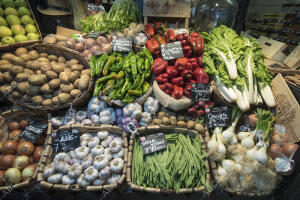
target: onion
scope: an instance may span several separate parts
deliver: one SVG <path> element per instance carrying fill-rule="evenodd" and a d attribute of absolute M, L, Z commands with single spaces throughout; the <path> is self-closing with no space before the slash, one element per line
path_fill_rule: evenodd
<path fill-rule="evenodd" d="M 256 114 L 252 114 L 248 116 L 249 124 L 251 127 L 255 128 L 256 126 L 256 124 L 258 120 L 258 118 Z"/>
<path fill-rule="evenodd" d="M 15 160 L 13 164 L 14 169 L 15 168 L 22 169 L 29 165 L 29 160 L 28 156 L 22 155 L 23 156 L 18 156 Z"/>
<path fill-rule="evenodd" d="M 39 145 L 44 144 L 45 140 L 45 138 L 46 137 L 42 136 L 40 137 L 39 137 L 35 143 L 35 144 Z"/>
<path fill-rule="evenodd" d="M 4 175 L 5 171 L 4 170 L 0 170 L 0 187 L 4 185 L 5 183 L 5 179 Z"/>
<path fill-rule="evenodd" d="M 102 54 L 103 52 L 101 47 L 97 45 L 94 45 L 91 49 L 91 53 L 95 56 Z"/>
<path fill-rule="evenodd" d="M 99 36 L 96 40 L 98 45 L 101 46 L 102 46 L 102 45 L 107 43 L 107 39 L 103 36 Z"/>
<path fill-rule="evenodd" d="M 95 46 L 95 42 L 96 43 L 94 39 L 90 38 L 89 38 L 84 41 L 84 45 L 86 49 L 90 49 L 94 44 Z"/>
<path fill-rule="evenodd" d="M 0 158 L 0 168 L 3 170 L 5 170 L 11 167 L 12 167 L 13 163 L 14 163 L 15 157 L 14 155 L 6 155 Z"/>
<path fill-rule="evenodd" d="M 284 154 L 283 150 L 279 144 L 273 144 L 270 146 L 269 153 L 272 158 L 278 158 L 282 157 L 283 153 Z"/>
<path fill-rule="evenodd" d="M 18 145 L 17 141 L 13 140 L 11 140 L 7 141 L 7 142 L 3 144 L 2 149 L 5 153 L 10 154 L 14 154 L 16 150 Z"/>
<path fill-rule="evenodd" d="M 298 144 L 289 143 L 285 143 L 287 144 L 284 144 L 282 148 L 285 155 L 290 159 L 292 159 L 292 157 L 297 150 L 299 146 Z"/>
<path fill-rule="evenodd" d="M 82 42 L 79 42 L 75 44 L 75 50 L 81 52 L 84 50 L 84 47 Z"/>
<path fill-rule="evenodd" d="M 30 142 L 21 142 L 23 143 L 19 143 L 19 145 L 17 147 L 17 153 L 20 155 L 26 155 L 28 156 L 32 154 L 34 150 L 34 145 Z"/>
<path fill-rule="evenodd" d="M 26 180 L 30 179 L 33 175 L 37 166 L 36 164 L 32 164 L 23 169 L 22 174 L 23 179 Z"/>
<path fill-rule="evenodd" d="M 33 159 L 38 162 L 39 161 L 42 154 L 43 148 L 43 146 L 40 146 L 36 147 L 36 148 L 33 155 Z"/>
<path fill-rule="evenodd" d="M 102 49 L 104 51 L 102 52 L 108 53 L 108 54 L 112 52 L 112 45 L 110 44 L 105 44 Z"/>
<path fill-rule="evenodd" d="M 16 168 L 8 168 L 10 169 L 6 170 L 4 176 L 5 176 L 5 180 L 10 184 L 14 184 L 18 183 L 21 179 L 21 175 L 20 171 Z"/>
<path fill-rule="evenodd" d="M 84 50 L 83 53 L 84 57 L 88 58 L 89 59 L 92 55 L 90 51 L 88 50 Z"/>
<path fill-rule="evenodd" d="M 18 122 L 12 121 L 14 122 L 10 122 L 8 126 L 10 131 L 16 130 L 20 128 L 18 127 L 20 127 Z"/>
<path fill-rule="evenodd" d="M 22 137 L 19 141 L 19 143 L 25 142 L 27 141 L 23 138 Z"/>
<path fill-rule="evenodd" d="M 288 138 L 285 134 L 279 133 L 277 133 L 273 135 L 272 134 L 271 143 L 281 144 L 288 143 Z"/>
<path fill-rule="evenodd" d="M 28 121 L 26 120 L 20 120 L 19 124 L 20 126 L 21 131 L 22 129 L 26 128 L 27 124 L 28 126 Z"/>
<path fill-rule="evenodd" d="M 15 140 L 18 141 L 19 140 L 18 136 L 20 135 L 22 131 L 18 129 L 19 130 L 14 130 L 10 132 L 10 136 L 9 136 L 11 140 Z"/>
<path fill-rule="evenodd" d="M 29 161 L 29 165 L 34 163 L 35 161 L 32 155 L 31 157 L 30 155 L 29 159 L 28 163 Z"/>

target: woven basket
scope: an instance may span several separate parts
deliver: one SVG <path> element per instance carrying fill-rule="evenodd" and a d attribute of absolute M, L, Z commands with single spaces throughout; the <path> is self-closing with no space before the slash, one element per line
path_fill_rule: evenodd
<path fill-rule="evenodd" d="M 231 103 L 228 102 L 222 95 L 217 88 L 214 83 L 214 81 L 211 82 L 211 83 L 213 90 L 214 95 L 216 102 L 219 102 L 226 105 L 231 107 L 235 107 L 235 105 Z"/>
<path fill-rule="evenodd" d="M 88 132 L 93 132 L 97 133 L 99 131 L 106 131 L 117 134 L 123 136 L 124 140 L 124 165 L 121 177 L 117 183 L 106 185 L 86 186 L 82 186 L 78 184 L 67 185 L 61 184 L 53 184 L 46 181 L 48 180 L 44 180 L 43 173 L 44 169 L 46 165 L 51 163 L 53 159 L 54 155 L 52 151 L 52 139 L 50 134 L 46 142 L 46 148 L 44 152 L 43 158 L 40 165 L 38 170 L 37 179 L 42 187 L 46 189 L 51 189 L 65 191 L 93 191 L 112 190 L 120 186 L 124 182 L 126 173 L 126 169 L 128 149 L 128 143 L 126 135 L 120 127 L 112 125 L 104 125 L 92 127 L 89 127 L 76 124 L 76 125 L 67 126 L 63 126 L 56 130 L 70 130 L 75 129 L 79 130 L 79 133 L 82 134 Z"/>
<path fill-rule="evenodd" d="M 131 137 L 130 140 L 128 153 L 127 174 L 126 176 L 128 185 L 134 190 L 138 191 L 156 193 L 176 193 L 176 191 L 172 189 L 167 190 L 163 189 L 146 187 L 140 186 L 132 182 L 131 177 L 131 173 L 132 159 L 134 143 L 134 137 Z M 185 128 L 181 128 L 166 126 L 161 126 L 153 125 L 155 126 L 142 127 L 138 129 L 139 134 L 140 136 L 145 135 L 153 134 L 158 132 L 171 133 L 175 131 L 177 131 L 184 134 L 199 135 L 201 141 L 203 145 L 202 146 L 203 151 L 206 152 L 206 145 L 202 137 L 197 131 L 193 130 L 189 130 Z M 181 188 L 178 193 L 180 194 L 198 192 L 207 192 L 207 191 L 205 186 L 201 186 L 198 188 Z M 207 160 L 205 162 L 207 167 L 206 174 L 206 180 L 207 184 L 210 184 L 210 177 L 209 164 Z"/>
<path fill-rule="evenodd" d="M 18 120 L 23 119 L 25 118 L 30 119 L 30 117 L 38 117 L 46 120 L 47 118 L 47 113 L 43 112 L 39 112 L 37 113 L 27 110 L 9 110 L 11 111 L 7 111 L 0 114 L 0 141 L 2 142 L 6 142 L 9 138 L 9 133 L 7 123 L 13 120 Z M 10 190 L 18 188 L 23 188 L 31 185 L 36 177 L 40 163 L 42 159 L 42 157 L 31 179 L 10 186 L 6 186 L 0 187 L 0 191 Z M 48 121 L 47 136 L 51 131 L 51 123 L 52 122 Z M 43 151 L 42 156 L 44 153 Z"/>
<path fill-rule="evenodd" d="M 264 192 L 256 193 L 247 193 L 233 190 L 233 189 L 226 187 L 225 186 L 224 190 L 232 194 L 240 196 L 251 197 L 261 197 L 271 195 L 273 191 Z M 211 169 L 214 179 L 216 182 L 217 184 L 217 180 L 219 176 L 218 173 L 217 166 L 215 161 L 209 157 L 209 161 Z M 205 140 L 206 146 L 210 139 L 209 133 L 206 129 L 205 136 Z"/>
<path fill-rule="evenodd" d="M 91 96 L 92 91 L 93 89 L 94 83 L 93 79 L 91 80 L 89 84 L 88 89 L 84 91 L 81 91 L 81 95 L 73 99 L 73 101 L 69 103 L 64 104 L 60 105 L 55 105 L 44 107 L 46 106 L 40 106 L 29 103 L 22 102 L 21 100 L 17 100 L 11 97 L 12 96 L 7 96 L 8 99 L 14 103 L 32 110 L 39 110 L 50 111 L 68 108 L 71 104 L 72 103 L 73 106 L 79 106 L 84 104 L 88 102 Z M 60 46 L 48 44 L 36 44 L 25 47 L 28 50 L 36 50 L 41 53 L 45 53 L 52 54 L 65 57 L 67 59 L 76 59 L 87 69 L 89 68 L 89 64 L 87 60 L 83 57 L 81 56 L 79 52 L 69 49 L 60 47 Z"/>

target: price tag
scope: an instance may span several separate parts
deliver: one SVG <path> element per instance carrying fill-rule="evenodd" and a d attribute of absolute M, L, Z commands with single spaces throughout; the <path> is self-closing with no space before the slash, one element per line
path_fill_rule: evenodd
<path fill-rule="evenodd" d="M 19 136 L 19 138 L 23 138 L 27 141 L 32 142 L 30 143 L 35 143 L 36 141 L 42 134 L 47 127 L 49 125 L 45 124 L 44 124 L 38 121 L 31 121 L 27 127 L 25 129 Z"/>
<path fill-rule="evenodd" d="M 286 133 L 286 127 L 278 124 L 275 124 L 274 127 L 274 131 L 279 133 L 284 134 Z"/>
<path fill-rule="evenodd" d="M 154 134 L 146 136 L 140 137 L 140 142 L 142 146 L 144 155 L 151 154 L 151 153 L 163 150 L 167 148 L 167 142 L 163 133 L 156 133 L 158 134 Z"/>
<path fill-rule="evenodd" d="M 90 38 L 96 39 L 100 36 L 104 34 L 106 32 L 91 32 L 84 36 L 85 39 Z"/>
<path fill-rule="evenodd" d="M 113 51 L 122 52 L 130 52 L 132 49 L 132 39 L 127 37 L 118 37 L 117 39 L 113 39 L 112 44 Z"/>
<path fill-rule="evenodd" d="M 184 57 L 181 43 L 178 41 L 179 42 L 175 42 L 164 44 L 161 45 L 161 51 L 163 59 L 164 60 L 171 60 Z"/>
<path fill-rule="evenodd" d="M 227 107 L 213 107 L 210 112 L 206 114 L 206 123 L 209 129 L 210 128 L 217 127 L 221 127 L 230 126 L 231 124 L 231 109 L 230 109 Z"/>
<path fill-rule="evenodd" d="M 192 100 L 196 102 L 203 101 L 208 101 L 210 98 L 210 84 L 208 83 L 193 83 L 192 86 L 192 90 L 191 92 L 192 96 Z"/>
<path fill-rule="evenodd" d="M 52 143 L 53 149 L 55 153 L 60 152 L 67 152 L 75 149 L 80 146 L 80 138 L 79 131 L 76 129 L 72 129 L 74 130 L 63 131 L 53 132 L 52 135 Z"/>

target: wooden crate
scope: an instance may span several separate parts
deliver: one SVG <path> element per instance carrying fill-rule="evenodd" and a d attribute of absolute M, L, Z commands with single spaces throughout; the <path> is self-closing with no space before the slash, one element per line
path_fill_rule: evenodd
<path fill-rule="evenodd" d="M 148 17 L 175 18 L 184 18 L 185 20 L 185 28 L 188 29 L 189 17 L 190 19 L 191 13 L 191 2 L 176 2 L 173 6 L 163 10 L 159 8 L 160 9 L 148 7 L 144 2 L 143 7 L 143 11 L 144 21 L 145 25 L 148 21 Z"/>

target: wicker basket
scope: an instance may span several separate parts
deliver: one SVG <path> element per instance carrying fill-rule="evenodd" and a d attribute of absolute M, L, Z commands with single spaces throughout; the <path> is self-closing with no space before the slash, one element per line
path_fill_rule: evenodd
<path fill-rule="evenodd" d="M 68 59 L 76 59 L 87 69 L 89 68 L 89 64 L 87 60 L 83 57 L 81 56 L 79 52 L 69 49 L 60 47 L 60 46 L 48 44 L 36 44 L 28 46 L 27 45 L 26 49 L 31 50 L 38 50 L 36 51 L 62 56 Z M 63 109 L 70 107 L 71 103 L 68 103 L 60 105 L 55 105 L 44 107 L 46 106 L 40 106 L 29 103 L 26 103 L 20 100 L 13 99 L 10 95 L 6 97 L 14 103 L 32 110 L 37 110 L 52 111 L 56 110 Z M 75 106 L 79 106 L 84 104 L 88 102 L 91 96 L 92 91 L 93 89 L 94 83 L 93 79 L 91 80 L 89 84 L 88 89 L 84 91 L 81 91 L 81 95 L 73 99 L 72 105 Z"/>
<path fill-rule="evenodd" d="M 1 142 L 5 142 L 9 139 L 9 135 L 7 123 L 8 122 L 12 120 L 18 120 L 26 118 L 35 117 L 37 117 L 42 118 L 46 120 L 47 118 L 47 113 L 43 112 L 39 112 L 37 113 L 27 110 L 9 110 L 11 111 L 7 111 L 0 114 L 0 138 Z M 36 169 L 34 174 L 31 179 L 10 186 L 6 186 L 0 187 L 0 191 L 16 189 L 17 188 L 23 188 L 31 185 L 35 179 L 37 174 L 40 163 L 42 159 L 43 158 L 41 158 Z M 51 131 L 51 123 L 52 122 L 48 121 L 47 136 Z"/>
<path fill-rule="evenodd" d="M 46 144 L 47 146 L 44 152 L 43 158 L 40 165 L 38 170 L 37 179 L 42 187 L 46 189 L 50 189 L 66 191 L 93 191 L 112 190 L 120 186 L 124 182 L 126 173 L 127 158 L 128 150 L 128 143 L 126 135 L 120 127 L 112 125 L 105 125 L 90 127 L 80 125 L 76 124 L 78 125 L 64 126 L 60 127 L 60 128 L 56 130 L 68 130 L 75 129 L 79 130 L 80 134 L 90 132 L 107 131 L 123 136 L 124 140 L 124 165 L 121 177 L 117 183 L 106 185 L 86 186 L 82 186 L 78 184 L 67 185 L 61 184 L 52 184 L 44 180 L 43 173 L 44 169 L 46 165 L 51 163 L 53 159 L 54 155 L 52 151 L 52 138 L 48 137 Z"/>
<path fill-rule="evenodd" d="M 139 135 L 147 135 L 157 133 L 159 132 L 170 133 L 177 131 L 184 134 L 199 135 L 201 141 L 203 145 L 202 146 L 203 151 L 206 152 L 206 145 L 202 137 L 197 131 L 193 130 L 189 130 L 185 128 L 180 128 L 168 126 L 159 126 L 155 125 L 157 126 L 142 127 L 138 129 Z M 168 190 L 156 188 L 154 188 L 139 186 L 132 182 L 131 177 L 131 171 L 132 159 L 134 143 L 134 137 L 131 137 L 129 145 L 128 155 L 127 172 L 127 182 L 130 187 L 134 190 L 145 192 L 158 193 L 176 193 L 176 191 L 172 189 Z M 205 186 L 201 186 L 198 188 L 181 188 L 178 193 L 180 194 L 198 192 L 207 192 L 206 188 Z M 205 160 L 207 168 L 206 173 L 206 181 L 208 185 L 210 182 L 210 177 L 209 164 L 207 160 Z"/>

